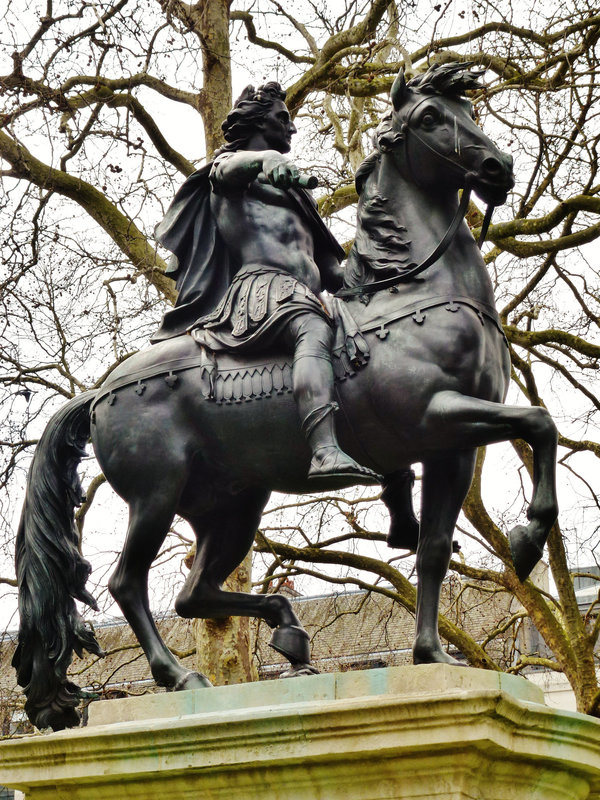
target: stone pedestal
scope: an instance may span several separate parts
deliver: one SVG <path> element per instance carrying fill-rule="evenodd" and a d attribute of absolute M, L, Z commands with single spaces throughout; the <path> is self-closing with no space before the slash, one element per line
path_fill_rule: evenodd
<path fill-rule="evenodd" d="M 600 800 L 600 720 L 545 707 L 541 690 L 522 678 L 485 671 L 434 665 L 324 675 L 95 703 L 90 708 L 89 727 L 66 732 L 32 736 L 0 744 L 0 783 L 26 791 L 27 800 L 268 800 L 492 800 Z"/>

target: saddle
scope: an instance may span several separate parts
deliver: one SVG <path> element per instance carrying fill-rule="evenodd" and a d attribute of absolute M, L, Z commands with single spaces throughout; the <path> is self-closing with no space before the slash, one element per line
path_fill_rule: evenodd
<path fill-rule="evenodd" d="M 185 334 L 157 343 L 150 348 L 137 354 L 117 367 L 104 382 L 94 402 L 94 407 L 103 399 L 112 405 L 123 391 L 142 396 L 148 380 L 162 379 L 170 389 L 175 390 L 184 373 L 192 369 L 199 370 L 199 384 L 202 395 L 206 400 L 221 404 L 241 403 L 292 392 L 292 376 L 293 354 L 283 351 L 275 345 L 259 353 L 232 353 L 209 346 L 210 338 L 203 335 L 204 329 L 196 328 Z M 370 353 L 367 343 L 345 303 L 335 298 L 328 298 L 327 309 L 335 325 L 335 337 L 332 352 L 332 362 L 336 383 L 351 378 L 368 363 Z"/>

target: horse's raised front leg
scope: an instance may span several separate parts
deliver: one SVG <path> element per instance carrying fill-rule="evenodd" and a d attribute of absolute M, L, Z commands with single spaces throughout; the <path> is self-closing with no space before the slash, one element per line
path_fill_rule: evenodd
<path fill-rule="evenodd" d="M 433 399 L 428 409 L 424 424 L 438 429 L 442 447 L 475 447 L 497 442 L 520 438 L 524 440 L 533 448 L 533 492 L 527 515 L 530 523 L 526 526 L 518 525 L 509 534 L 511 553 L 517 575 L 522 582 L 527 578 L 535 565 L 542 557 L 544 546 L 558 513 L 555 476 L 557 441 L 557 432 L 555 424 L 547 411 L 540 407 L 519 407 L 485 401 L 448 391 L 437 394 Z"/>
<path fill-rule="evenodd" d="M 148 491 L 143 498 L 130 503 L 130 519 L 125 545 L 114 572 L 109 581 L 109 589 L 132 628 L 148 660 L 153 677 L 157 684 L 172 690 L 203 687 L 212 685 L 205 676 L 185 669 L 170 652 L 158 632 L 150 611 L 148 597 L 148 574 L 151 565 L 165 539 L 174 515 L 174 503 L 169 500 L 166 478 L 164 485 L 155 491 Z"/>
<path fill-rule="evenodd" d="M 441 587 L 449 565 L 453 547 L 453 533 L 458 516 L 472 480 L 476 451 L 455 450 L 424 462 L 421 516 L 421 525 L 416 563 L 418 580 L 416 622 L 416 635 L 413 650 L 414 664 L 441 663 L 463 666 L 460 662 L 448 655 L 442 648 L 438 633 L 438 618 Z"/>
<path fill-rule="evenodd" d="M 181 617 L 222 619 L 229 616 L 246 616 L 263 618 L 274 630 L 270 644 L 290 661 L 292 669 L 287 675 L 317 672 L 310 664 L 309 636 L 302 627 L 287 598 L 277 594 L 266 595 L 224 591 L 222 587 L 225 580 L 244 559 L 253 543 L 262 513 L 270 494 L 268 490 L 253 488 L 224 498 L 213 510 L 197 516 L 182 513 L 193 528 L 197 538 L 196 555 L 186 582 L 176 601 L 175 609 Z"/>

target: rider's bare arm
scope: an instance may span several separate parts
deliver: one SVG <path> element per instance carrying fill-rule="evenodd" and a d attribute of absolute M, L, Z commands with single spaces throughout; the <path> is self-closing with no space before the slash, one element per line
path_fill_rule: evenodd
<path fill-rule="evenodd" d="M 239 190 L 248 187 L 262 172 L 272 185 L 278 188 L 286 189 L 296 183 L 299 177 L 299 171 L 293 162 L 289 158 L 274 150 L 263 151 L 239 151 L 229 154 L 223 154 L 216 159 L 210 174 L 210 179 L 215 191 Z"/>

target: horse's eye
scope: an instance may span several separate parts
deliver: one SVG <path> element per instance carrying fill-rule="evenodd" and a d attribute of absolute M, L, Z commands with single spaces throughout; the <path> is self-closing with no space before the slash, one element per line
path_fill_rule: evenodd
<path fill-rule="evenodd" d="M 437 122 L 437 118 L 435 114 L 430 111 L 426 111 L 421 120 L 422 125 L 426 127 L 431 127 Z"/>

